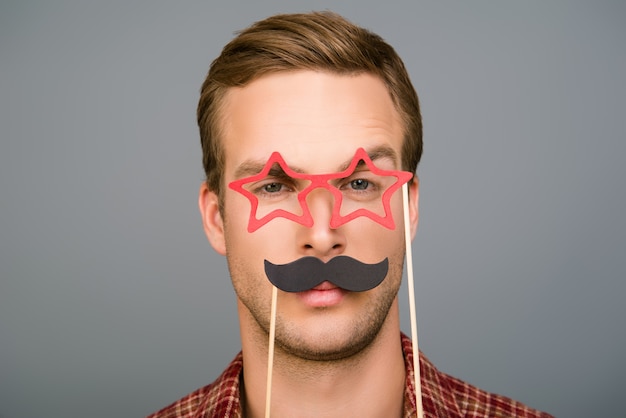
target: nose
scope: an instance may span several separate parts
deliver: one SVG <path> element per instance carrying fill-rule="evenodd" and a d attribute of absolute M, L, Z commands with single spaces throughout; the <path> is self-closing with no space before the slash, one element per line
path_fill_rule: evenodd
<path fill-rule="evenodd" d="M 334 205 L 334 198 L 331 192 L 323 188 L 318 188 L 311 191 L 306 198 L 306 203 L 313 219 L 313 226 L 309 228 L 305 227 L 300 228 L 298 239 L 301 252 L 305 255 L 314 256 L 324 260 L 329 259 L 336 255 L 340 254 L 345 250 L 346 244 L 343 228 L 330 228 L 330 222 L 332 217 Z"/>

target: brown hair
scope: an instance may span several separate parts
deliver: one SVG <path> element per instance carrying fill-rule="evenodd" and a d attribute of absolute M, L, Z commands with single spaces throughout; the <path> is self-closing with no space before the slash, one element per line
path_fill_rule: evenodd
<path fill-rule="evenodd" d="M 224 161 L 224 152 L 219 140 L 221 132 L 220 112 L 227 90 L 233 87 L 242 87 L 263 75 L 285 71 L 305 70 L 324 71 L 336 74 L 348 74 L 369 73 L 379 77 L 386 85 L 392 99 L 405 125 L 402 155 L 402 169 L 415 172 L 422 153 L 422 126 L 418 98 L 402 61 L 393 48 L 378 35 L 353 24 L 337 14 L 330 12 L 313 12 L 304 14 L 288 14 L 276 15 L 256 23 L 244 30 L 223 48 L 221 55 L 213 61 L 207 76 L 202 86 L 197 115 L 203 153 L 203 163 L 208 188 L 221 196 Z"/>

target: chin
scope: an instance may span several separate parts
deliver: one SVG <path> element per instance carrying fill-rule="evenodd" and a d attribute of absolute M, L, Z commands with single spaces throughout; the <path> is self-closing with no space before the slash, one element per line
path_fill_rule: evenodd
<path fill-rule="evenodd" d="M 384 318 L 374 318 L 365 316 L 366 320 L 354 321 L 343 321 L 337 318 L 331 318 L 323 314 L 323 317 L 307 323 L 299 324 L 292 323 L 287 326 L 283 324 L 277 324 L 276 343 L 277 347 L 286 354 L 305 360 L 314 361 L 338 361 L 357 355 L 370 346 L 377 336 L 384 322 Z"/>

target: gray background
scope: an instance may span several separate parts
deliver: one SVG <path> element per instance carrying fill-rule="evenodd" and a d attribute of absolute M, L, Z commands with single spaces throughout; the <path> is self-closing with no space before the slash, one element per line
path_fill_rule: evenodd
<path fill-rule="evenodd" d="M 384 36 L 404 58 L 421 99 L 425 128 L 425 153 L 421 167 L 421 221 L 414 248 L 421 347 L 440 369 L 491 391 L 502 393 L 563 417 L 622 417 L 626 372 L 626 303 L 625 141 L 626 127 L 626 5 L 622 1 L 424 2 L 403 1 L 309 2 L 3 1 L 0 12 L 0 417 L 133 417 L 145 415 L 212 381 L 240 348 L 234 299 L 224 261 L 212 251 L 203 234 L 195 197 L 202 178 L 200 147 L 194 117 L 199 87 L 211 61 L 236 30 L 272 13 L 331 8 Z M 403 330 L 409 322 L 403 290 Z"/>

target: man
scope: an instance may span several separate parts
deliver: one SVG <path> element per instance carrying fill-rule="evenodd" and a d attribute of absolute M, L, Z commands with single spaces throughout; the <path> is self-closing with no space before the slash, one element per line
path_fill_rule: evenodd
<path fill-rule="evenodd" d="M 262 417 L 270 412 L 272 417 L 415 417 L 421 407 L 415 392 L 411 341 L 401 334 L 397 296 L 403 269 L 406 233 L 413 237 L 418 223 L 418 180 L 412 179 L 422 152 L 422 126 L 417 96 L 399 56 L 381 38 L 330 12 L 272 16 L 240 33 L 213 63 L 202 88 L 198 116 L 207 181 L 200 188 L 199 205 L 206 234 L 215 251 L 226 256 L 238 302 L 242 351 L 214 383 L 191 394 L 151 417 Z M 439 372 L 420 354 L 421 396 L 425 417 L 549 417 L 505 397 L 486 393 Z M 407 182 L 405 197 L 397 187 Z M 403 198 L 408 201 L 403 225 Z"/>

